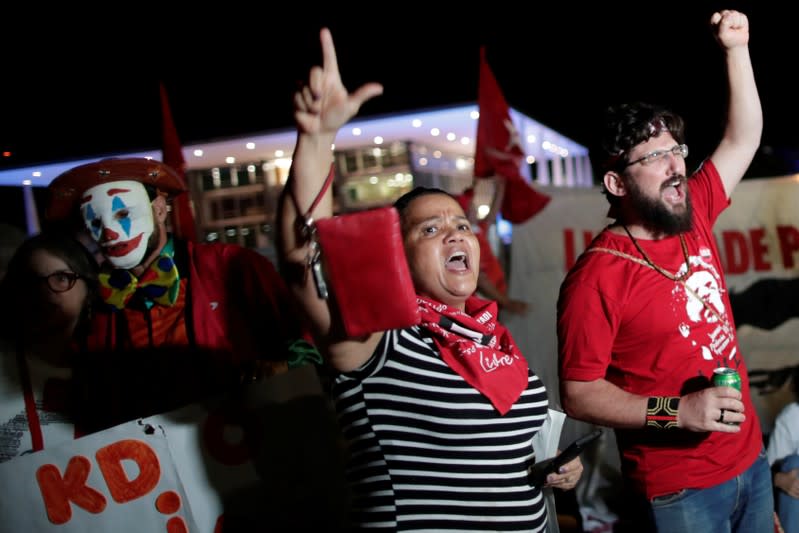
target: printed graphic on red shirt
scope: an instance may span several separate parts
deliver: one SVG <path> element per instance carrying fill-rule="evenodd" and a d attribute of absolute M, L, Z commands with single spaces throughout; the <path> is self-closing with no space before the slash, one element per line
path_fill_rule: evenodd
<path fill-rule="evenodd" d="M 691 343 L 692 348 L 701 347 L 701 355 L 704 361 L 716 360 L 719 366 L 736 366 L 737 345 L 734 331 L 727 318 L 727 310 L 724 299 L 724 287 L 721 275 L 712 262 L 712 252 L 707 246 L 701 246 L 699 256 L 690 256 L 691 272 L 683 284 L 676 285 L 675 289 L 685 314 L 685 320 L 679 324 L 679 333 Z M 684 271 L 685 265 L 680 270 Z"/>

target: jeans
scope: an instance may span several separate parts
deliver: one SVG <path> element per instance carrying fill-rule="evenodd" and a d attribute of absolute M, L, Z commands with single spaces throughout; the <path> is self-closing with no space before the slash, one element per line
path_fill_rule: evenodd
<path fill-rule="evenodd" d="M 774 531 L 774 503 L 771 472 L 763 449 L 755 462 L 743 473 L 723 483 L 704 489 L 685 489 L 675 494 L 653 499 L 650 504 L 657 531 L 663 533 L 699 532 L 704 533 L 757 533 Z"/>
<path fill-rule="evenodd" d="M 785 533 L 799 533 L 799 499 L 794 498 L 780 489 L 777 489 L 777 498 L 776 502 L 779 518 Z M 799 455 L 791 455 L 786 457 L 781 461 L 780 472 L 786 472 L 799 467 Z"/>

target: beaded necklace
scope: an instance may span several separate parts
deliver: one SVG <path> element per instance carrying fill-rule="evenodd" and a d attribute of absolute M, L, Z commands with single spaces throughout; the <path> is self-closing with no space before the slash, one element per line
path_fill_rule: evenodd
<path fill-rule="evenodd" d="M 607 253 L 630 260 L 634 262 L 651 268 L 670 280 L 680 283 L 688 293 L 703 305 L 708 311 L 714 315 L 725 331 L 729 336 L 735 333 L 726 317 L 721 315 L 717 309 L 711 305 L 684 281 L 691 273 L 691 267 L 688 254 L 687 246 L 683 233 L 679 235 L 680 241 L 687 267 L 686 272 L 679 276 L 673 275 L 662 268 L 651 260 L 630 233 L 626 226 L 622 225 L 625 230 L 637 249 L 644 259 L 641 259 L 617 250 L 601 247 L 590 247 L 585 252 L 603 252 Z"/>
<path fill-rule="evenodd" d="M 622 226 L 634 245 L 645 261 L 649 266 L 670 280 L 681 282 L 685 280 L 691 273 L 691 268 L 687 246 L 683 232 L 679 234 L 679 238 L 685 261 L 686 266 L 686 270 L 683 274 L 676 276 L 670 273 L 658 265 L 654 263 L 644 251 L 628 229 L 626 225 L 622 224 Z"/>

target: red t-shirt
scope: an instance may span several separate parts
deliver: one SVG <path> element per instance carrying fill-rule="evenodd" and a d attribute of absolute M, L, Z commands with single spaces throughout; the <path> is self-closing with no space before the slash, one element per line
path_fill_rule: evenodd
<path fill-rule="evenodd" d="M 746 419 L 739 433 L 695 432 L 679 430 L 616 429 L 623 473 L 648 499 L 687 488 L 706 488 L 728 480 L 749 468 L 763 446 L 760 425 L 751 400 L 746 366 L 738 345 L 729 298 L 712 227 L 717 217 L 730 204 L 715 166 L 708 159 L 689 181 L 690 197 L 693 207 L 694 228 L 686 237 L 692 272 L 685 283 L 710 304 L 731 327 L 725 328 L 719 318 L 681 285 L 646 266 L 606 252 L 583 253 L 563 282 L 558 303 L 559 372 L 561 380 L 590 381 L 603 378 L 628 392 L 644 396 L 679 396 L 709 386 L 714 368 L 722 366 L 736 367 L 741 377 Z M 638 239 L 639 244 L 653 262 L 673 274 L 686 270 L 679 238 L 675 236 L 656 241 Z M 634 257 L 641 257 L 629 237 L 603 230 L 590 246 L 618 250 Z"/>

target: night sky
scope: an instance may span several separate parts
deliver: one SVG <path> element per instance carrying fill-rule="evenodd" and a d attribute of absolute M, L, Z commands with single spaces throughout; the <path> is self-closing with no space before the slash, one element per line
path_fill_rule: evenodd
<path fill-rule="evenodd" d="M 288 127 L 292 125 L 291 98 L 298 79 L 304 79 L 311 65 L 320 62 L 318 28 L 327 24 L 332 30 L 344 82 L 351 89 L 369 80 L 383 82 L 386 93 L 362 107 L 361 116 L 477 101 L 479 46 L 485 44 L 489 62 L 510 106 L 592 148 L 604 108 L 610 103 L 638 98 L 670 107 L 685 116 L 691 157 L 706 156 L 720 136 L 726 92 L 720 52 L 707 26 L 712 11 L 720 7 L 738 8 L 750 16 L 750 47 L 765 113 L 763 149 L 750 170 L 750 177 L 795 172 L 794 152 L 799 150 L 794 66 L 797 62 L 798 7 L 784 9 L 762 0 L 758 2 L 601 3 L 583 8 L 571 3 L 541 8 L 536 1 L 510 11 L 510 4 L 484 2 L 481 8 L 452 3 L 457 11 L 423 9 L 416 4 L 348 4 L 341 11 L 261 7 L 235 9 L 224 3 L 204 12 L 159 13 L 142 6 L 124 16 L 111 12 L 78 13 L 73 6 L 48 8 L 47 22 L 32 12 L 5 16 L 0 24 L 3 80 L 0 84 L 0 149 L 11 151 L 13 156 L 0 158 L 0 168 L 160 147 L 159 80 L 165 82 L 181 141 L 188 143 Z"/>

